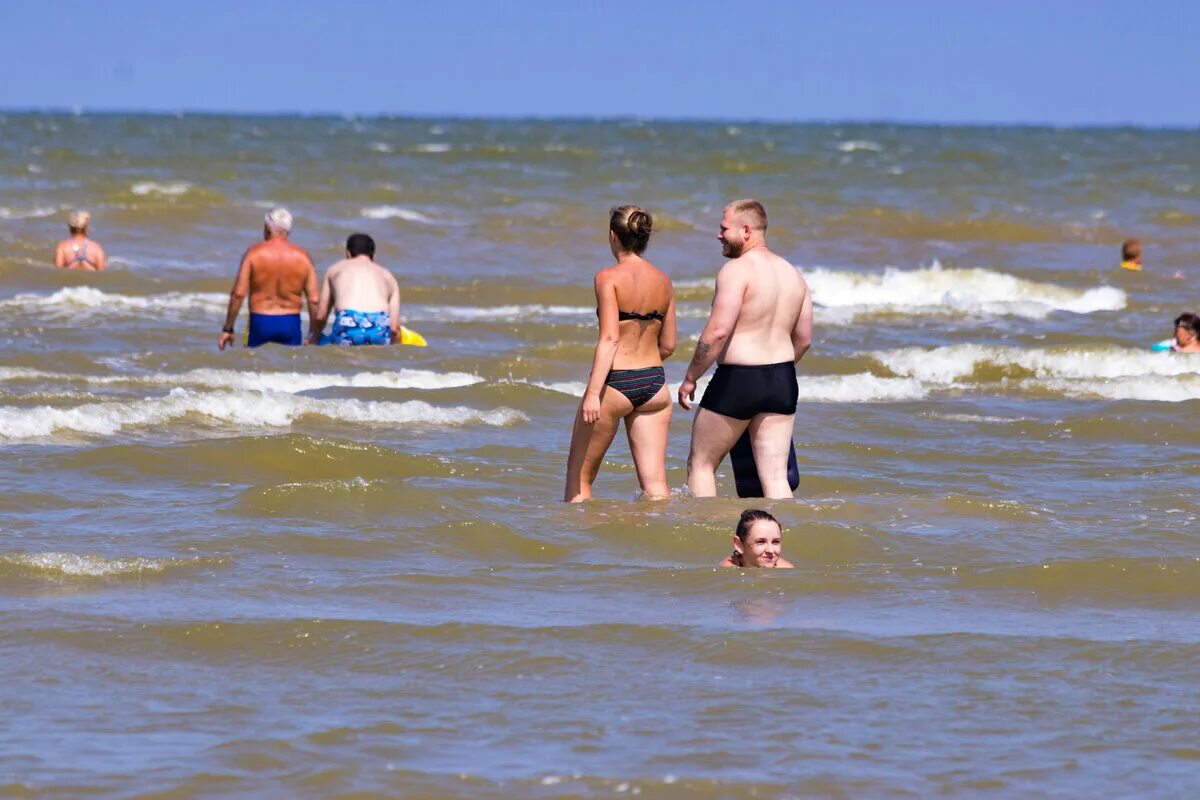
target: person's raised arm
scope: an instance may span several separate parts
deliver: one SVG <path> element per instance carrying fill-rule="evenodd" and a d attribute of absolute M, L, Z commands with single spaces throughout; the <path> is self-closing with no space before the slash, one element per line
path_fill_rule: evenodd
<path fill-rule="evenodd" d="M 584 422 L 588 424 L 595 423 L 599 419 L 600 395 L 615 358 L 619 337 L 618 305 L 615 285 L 605 269 L 597 273 L 594 283 L 599 321 L 599 334 L 592 367 L 582 404 L 582 414 Z"/>
<path fill-rule="evenodd" d="M 677 344 L 677 329 L 676 310 L 673 286 L 671 295 L 658 336 L 658 347 L 660 358 L 665 361 L 673 355 Z"/>
<path fill-rule="evenodd" d="M 400 290 L 398 282 L 393 275 L 388 271 L 387 275 L 389 287 L 388 302 L 388 313 L 391 330 L 391 343 L 394 344 L 398 342 L 400 338 L 400 329 L 401 325 L 400 310 Z"/>
<path fill-rule="evenodd" d="M 219 341 L 219 349 L 223 351 L 225 347 L 233 344 L 235 323 L 243 302 L 249 291 L 251 264 L 249 255 L 250 251 L 246 251 L 240 264 L 230 296 L 225 323 Z"/>
<path fill-rule="evenodd" d="M 805 287 L 805 295 L 797 321 L 791 333 L 791 339 L 795 354 L 795 361 L 799 361 L 809 349 L 812 343 L 813 331 L 813 306 L 810 291 Z"/>
<path fill-rule="evenodd" d="M 309 342 L 316 345 L 324 331 L 333 300 L 333 292 L 330 277 L 332 267 L 326 272 L 320 288 L 318 305 L 315 314 L 310 310 Z"/>
<path fill-rule="evenodd" d="M 701 334 L 694 353 L 678 392 L 678 400 L 683 409 L 690 410 L 691 406 L 688 401 L 694 398 L 696 383 L 719 356 L 733 331 L 739 317 L 747 285 L 740 271 L 727 264 L 718 274 L 712 309 L 708 320 Z"/>
<path fill-rule="evenodd" d="M 318 292 L 318 280 L 315 266 L 309 256 L 305 253 L 308 269 L 304 291 L 306 296 L 309 321 L 309 340 L 312 341 L 315 337 L 319 338 L 320 331 L 314 332 L 314 323 L 318 321 L 319 311 L 318 306 L 320 302 L 324 300 L 324 293 Z M 321 316 L 321 330 L 323 330 L 325 319 Z"/>

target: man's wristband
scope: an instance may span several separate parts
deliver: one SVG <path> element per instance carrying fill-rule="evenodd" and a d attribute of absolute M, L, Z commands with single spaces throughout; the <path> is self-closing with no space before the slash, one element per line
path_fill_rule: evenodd
<path fill-rule="evenodd" d="M 234 334 L 235 330 L 233 326 L 227 326 L 222 328 L 222 332 L 228 334 Z"/>

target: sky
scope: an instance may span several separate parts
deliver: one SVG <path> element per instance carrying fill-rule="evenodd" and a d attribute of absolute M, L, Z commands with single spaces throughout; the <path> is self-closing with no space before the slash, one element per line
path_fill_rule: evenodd
<path fill-rule="evenodd" d="M 0 0 L 0 110 L 49 109 L 505 117 L 615 117 L 798 121 L 868 121 L 1197 127 L 1200 123 L 1200 3 L 1182 0 L 864 0 L 860 2 L 656 0 L 441 0 L 434 2 L 343 0 L 211 0 L 189 3 L 136 0 L 36 2 Z"/>

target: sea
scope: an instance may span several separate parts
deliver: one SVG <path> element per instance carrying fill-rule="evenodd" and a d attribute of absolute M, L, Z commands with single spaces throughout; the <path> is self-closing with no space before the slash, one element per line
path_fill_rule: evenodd
<path fill-rule="evenodd" d="M 669 121 L 3 113 L 0 132 L 0 798 L 927 798 L 1198 797 L 1200 788 L 1200 357 L 1149 352 L 1183 311 L 1200 311 L 1200 130 Z M 716 237 L 723 205 L 744 196 L 762 200 L 769 214 L 768 244 L 804 272 L 815 299 L 815 344 L 801 363 L 795 435 L 801 478 L 795 500 L 738 500 L 727 464 L 712 500 L 685 492 L 691 414 L 675 406 L 668 447 L 669 502 L 641 500 L 625 436 L 617 436 L 587 504 L 562 503 L 566 453 L 597 336 L 592 275 L 609 264 L 608 209 L 635 202 L 655 217 L 648 257 L 675 281 L 681 344 L 665 370 L 674 392 L 706 318 L 722 251 Z M 429 347 L 216 349 L 239 257 L 262 235 L 263 212 L 280 204 L 295 214 L 293 237 L 322 270 L 341 257 L 349 233 L 368 232 L 402 287 L 402 317 Z M 790 571 L 719 569 L 741 509 L 764 507 L 780 518 Z M 86 208 L 111 265 L 102 275 L 52 269 L 52 252 L 72 208 Z M 1144 242 L 1144 271 L 1120 270 L 1120 244 L 1132 236 Z"/>

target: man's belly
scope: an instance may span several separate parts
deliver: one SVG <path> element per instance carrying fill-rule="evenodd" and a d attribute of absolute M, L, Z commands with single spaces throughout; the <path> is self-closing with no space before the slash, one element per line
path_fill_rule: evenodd
<path fill-rule="evenodd" d="M 781 340 L 777 337 L 767 337 L 735 333 L 718 359 L 718 363 L 727 364 L 760 365 L 795 361 L 795 352 L 789 336 Z"/>

